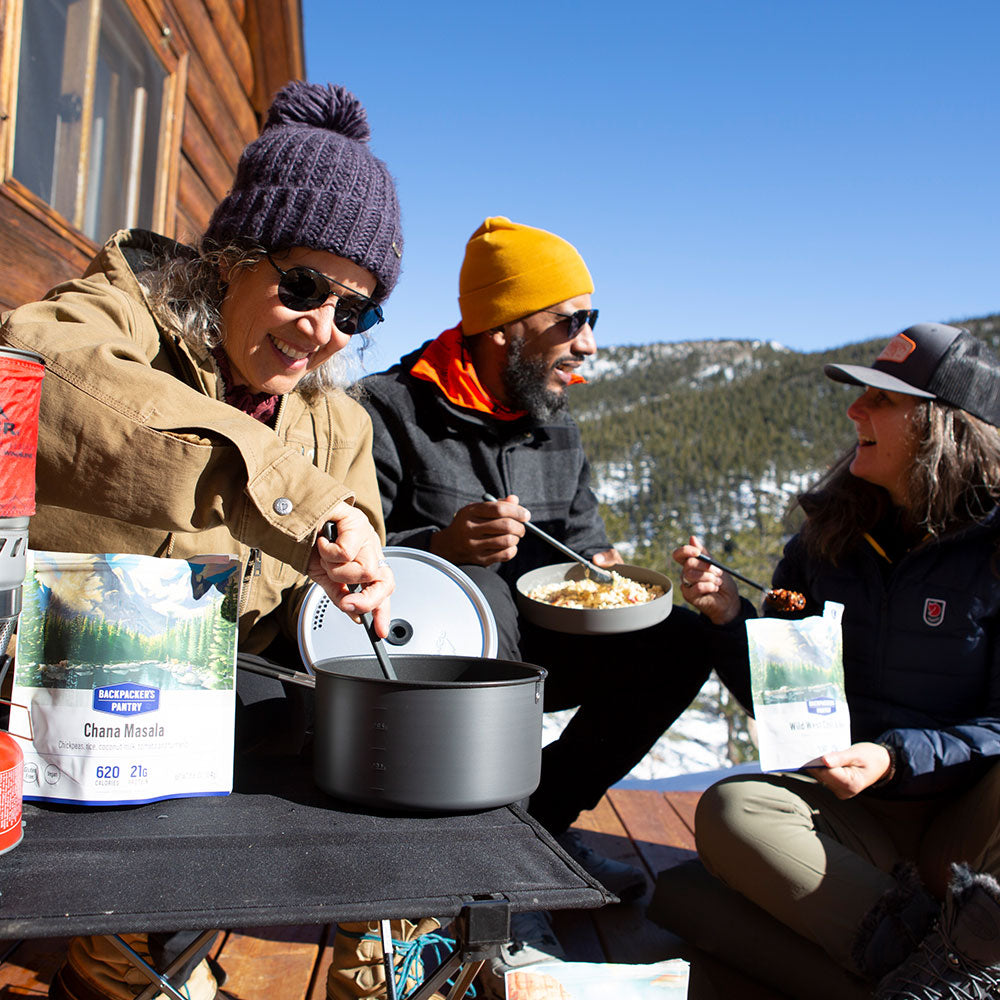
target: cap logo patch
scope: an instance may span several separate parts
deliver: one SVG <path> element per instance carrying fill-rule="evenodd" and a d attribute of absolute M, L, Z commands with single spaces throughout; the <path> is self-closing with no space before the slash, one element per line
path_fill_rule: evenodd
<path fill-rule="evenodd" d="M 929 626 L 934 627 L 938 626 L 942 623 L 944 616 L 947 602 L 941 599 L 927 598 L 925 601 L 923 613 L 923 620 Z"/>
<path fill-rule="evenodd" d="M 906 360 L 916 348 L 915 342 L 904 334 L 900 333 L 895 336 L 886 346 L 876 360 L 900 363 Z"/>

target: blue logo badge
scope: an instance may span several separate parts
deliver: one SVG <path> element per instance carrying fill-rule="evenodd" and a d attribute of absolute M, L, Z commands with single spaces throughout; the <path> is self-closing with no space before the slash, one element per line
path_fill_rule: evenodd
<path fill-rule="evenodd" d="M 810 714 L 821 715 L 830 715 L 836 713 L 836 702 L 834 698 L 826 697 L 809 699 L 806 703 L 807 710 Z"/>
<path fill-rule="evenodd" d="M 119 716 L 130 716 L 158 710 L 160 692 L 158 688 L 130 683 L 111 685 L 93 689 L 93 710 Z"/>

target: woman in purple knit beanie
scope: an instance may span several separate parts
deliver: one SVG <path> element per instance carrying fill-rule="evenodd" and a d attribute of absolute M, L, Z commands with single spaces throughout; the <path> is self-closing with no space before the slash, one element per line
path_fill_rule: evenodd
<path fill-rule="evenodd" d="M 0 342 L 40 354 L 46 364 L 37 461 L 37 511 L 31 526 L 31 545 L 37 550 L 135 553 L 182 558 L 209 552 L 233 553 L 242 561 L 238 644 L 242 653 L 272 655 L 294 666 L 299 607 L 315 582 L 337 608 L 355 618 L 371 611 L 378 634 L 387 635 L 393 576 L 382 551 L 384 528 L 371 448 L 371 422 L 362 407 L 343 390 L 351 379 L 342 359 L 375 328 L 399 275 L 402 247 L 399 208 L 392 176 L 370 149 L 366 110 L 344 87 L 292 82 L 275 95 L 260 135 L 241 155 L 232 188 L 216 208 L 198 244 L 190 247 L 145 230 L 122 230 L 110 238 L 82 276 L 13 311 L 0 330 Z M 235 745 L 237 781 L 262 757 L 297 753 L 304 748 L 310 704 L 273 681 L 238 671 Z M 103 937 L 73 938 L 48 994 L 55 1000 L 132 1000 L 149 984 Z M 220 971 L 201 948 L 171 979 L 192 1000 L 222 997 Z M 182 951 L 183 934 L 128 935 L 131 946 L 161 969 Z M 326 524 L 333 522 L 335 542 L 323 537 Z"/>

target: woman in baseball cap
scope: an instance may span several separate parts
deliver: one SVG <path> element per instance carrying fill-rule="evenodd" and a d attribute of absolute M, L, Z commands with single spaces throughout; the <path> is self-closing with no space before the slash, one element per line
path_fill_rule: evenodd
<path fill-rule="evenodd" d="M 815 488 L 798 497 L 807 518 L 774 572 L 773 586 L 805 594 L 804 616 L 820 614 L 826 601 L 843 604 L 843 663 L 853 743 L 803 771 L 733 777 L 710 788 L 701 799 L 696 824 L 699 853 L 710 873 L 827 954 L 857 979 L 860 996 L 871 983 L 877 1000 L 1000 995 L 1000 680 L 1000 362 L 986 344 L 959 327 L 930 323 L 910 327 L 891 339 L 870 367 L 829 364 L 827 376 L 863 389 L 847 410 L 858 440 Z M 699 561 L 695 539 L 673 554 L 683 567 L 685 597 L 717 624 L 737 623 L 756 614 L 729 577 Z M 787 966 L 775 963 L 776 986 Z"/>

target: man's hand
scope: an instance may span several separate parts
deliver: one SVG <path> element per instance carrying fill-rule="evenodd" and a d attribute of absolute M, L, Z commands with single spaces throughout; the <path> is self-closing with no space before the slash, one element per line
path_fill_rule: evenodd
<path fill-rule="evenodd" d="M 496 501 L 483 501 L 470 504 L 459 510 L 448 527 L 433 534 L 430 541 L 430 551 L 455 564 L 468 564 L 485 566 L 514 559 L 520 539 L 525 535 L 525 524 L 530 518 L 530 512 L 519 504 L 516 494 Z"/>
<path fill-rule="evenodd" d="M 684 597 L 695 609 L 704 614 L 715 624 L 722 625 L 734 620 L 740 614 L 740 598 L 735 583 L 730 575 L 698 559 L 700 553 L 707 553 L 700 541 L 692 534 L 688 544 L 678 547 L 672 554 L 673 559 L 682 567 L 681 578 L 681 590 Z"/>
<path fill-rule="evenodd" d="M 594 554 L 591 560 L 595 565 L 601 568 L 610 568 L 617 565 L 621 565 L 625 562 L 619 552 L 616 549 L 612 548 L 607 550 Z"/>
<path fill-rule="evenodd" d="M 851 798 L 873 785 L 888 773 L 891 766 L 891 758 L 887 749 L 882 745 L 863 741 L 844 750 L 827 753 L 820 758 L 824 766 L 807 769 L 810 774 L 832 791 L 839 800 Z"/>
<path fill-rule="evenodd" d="M 336 541 L 330 542 L 320 534 L 311 554 L 307 572 L 309 577 L 321 586 L 336 606 L 357 621 L 363 613 L 372 612 L 376 632 L 383 638 L 387 637 L 390 620 L 389 596 L 394 589 L 394 577 L 383 554 L 379 537 L 363 512 L 343 501 L 335 507 L 329 519 L 336 525 Z M 363 584 L 361 591 L 352 592 L 347 587 L 356 584 Z"/>

